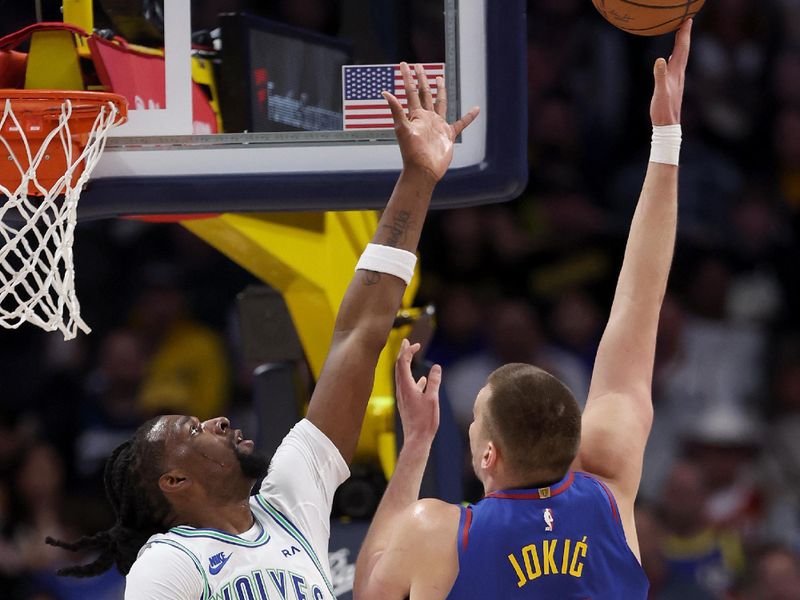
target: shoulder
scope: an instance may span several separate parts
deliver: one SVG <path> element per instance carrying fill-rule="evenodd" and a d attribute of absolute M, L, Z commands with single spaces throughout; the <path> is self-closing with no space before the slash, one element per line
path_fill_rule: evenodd
<path fill-rule="evenodd" d="M 323 431 L 309 419 L 305 418 L 295 424 L 283 439 L 276 452 L 284 451 L 290 447 L 294 447 L 307 453 L 320 455 L 329 458 L 335 458 L 341 460 L 346 465 L 337 447 Z"/>
<path fill-rule="evenodd" d="M 461 513 L 461 507 L 434 499 L 423 499 L 415 502 L 404 511 L 398 524 L 398 529 L 406 538 L 410 537 L 424 539 L 426 543 L 439 542 L 451 544 L 458 529 Z"/>
<path fill-rule="evenodd" d="M 458 520 L 461 511 L 460 507 L 437 499 L 428 498 L 418 500 L 412 504 L 409 510 L 414 519 L 418 520 L 419 522 L 431 525 L 434 523 L 439 523 L 443 520 L 454 519 Z"/>
<path fill-rule="evenodd" d="M 401 577 L 411 588 L 428 597 L 443 597 L 440 592 L 451 589 L 458 572 L 458 563 L 457 542 L 461 510 L 458 506 L 432 499 L 424 499 L 416 502 L 407 508 L 393 525 L 394 535 L 386 553 L 389 559 L 383 568 L 389 568 L 396 574 L 403 573 Z"/>
<path fill-rule="evenodd" d="M 204 573 L 196 557 L 187 549 L 162 535 L 155 539 L 151 538 L 139 554 L 126 578 L 126 598 L 141 598 L 145 597 L 159 599 L 163 597 L 175 597 L 171 594 L 178 593 L 186 597 L 197 597 L 203 590 Z"/>
<path fill-rule="evenodd" d="M 166 535 L 158 535 L 151 538 L 140 551 L 138 556 L 132 567 L 131 572 L 164 564 L 183 567 L 185 566 L 195 570 L 198 560 L 192 551 L 183 544 L 172 539 Z"/>
<path fill-rule="evenodd" d="M 313 423 L 307 419 L 303 419 L 292 427 L 277 449 L 270 464 L 269 473 L 262 486 L 262 492 L 276 492 L 268 489 L 278 484 L 282 486 L 293 484 L 308 484 L 309 480 L 332 497 L 333 492 L 350 474 L 349 468 L 335 444 Z"/>

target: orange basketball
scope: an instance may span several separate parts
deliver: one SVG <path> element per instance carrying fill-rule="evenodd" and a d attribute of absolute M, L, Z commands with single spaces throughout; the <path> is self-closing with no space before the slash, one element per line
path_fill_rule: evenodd
<path fill-rule="evenodd" d="M 633 34 L 645 36 L 653 36 L 675 31 L 687 20 L 695 15 L 704 5 L 705 0 L 592 0 L 594 5 L 604 18 L 616 27 Z"/>

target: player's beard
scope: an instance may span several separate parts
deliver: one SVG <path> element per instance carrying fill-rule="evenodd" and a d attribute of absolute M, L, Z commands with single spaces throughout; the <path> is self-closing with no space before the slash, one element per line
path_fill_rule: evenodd
<path fill-rule="evenodd" d="M 236 449 L 235 453 L 241 469 L 242 473 L 246 478 L 255 480 L 264 478 L 267 474 L 269 465 L 269 459 L 263 454 L 256 450 L 248 453 L 244 453 Z"/>

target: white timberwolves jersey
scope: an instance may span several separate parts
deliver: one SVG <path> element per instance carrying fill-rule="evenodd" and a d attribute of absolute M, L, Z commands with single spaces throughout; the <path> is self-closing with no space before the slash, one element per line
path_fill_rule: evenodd
<path fill-rule="evenodd" d="M 350 472 L 335 446 L 311 423 L 305 420 L 297 424 L 285 439 L 276 453 L 260 493 L 249 500 L 255 523 L 251 529 L 237 536 L 216 530 L 180 526 L 152 537 L 142 550 L 126 580 L 126 600 L 322 600 L 335 600 L 328 562 L 328 545 L 330 509 L 334 491 Z"/>
<path fill-rule="evenodd" d="M 231 536 L 215 530 L 178 527 L 163 535 L 154 536 L 149 542 L 151 546 L 165 544 L 180 551 L 190 558 L 203 579 L 204 599 L 223 600 L 266 600 L 274 598 L 290 600 L 330 600 L 334 597 L 327 570 L 303 534 L 282 514 L 260 495 L 251 498 L 250 503 L 256 523 L 250 536 Z M 249 542 L 245 537 L 254 537 Z"/>

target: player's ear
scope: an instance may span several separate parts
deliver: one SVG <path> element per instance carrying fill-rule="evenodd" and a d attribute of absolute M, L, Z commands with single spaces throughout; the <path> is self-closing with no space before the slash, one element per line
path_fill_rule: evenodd
<path fill-rule="evenodd" d="M 497 447 L 492 443 L 494 442 L 489 441 L 484 449 L 484 451 L 481 460 L 481 467 L 486 470 L 490 470 L 496 466 L 498 455 L 498 451 Z"/>
<path fill-rule="evenodd" d="M 161 475 L 158 482 L 159 487 L 164 494 L 167 495 L 176 493 L 186 489 L 192 484 L 192 481 L 187 474 L 179 469 L 173 469 Z"/>

